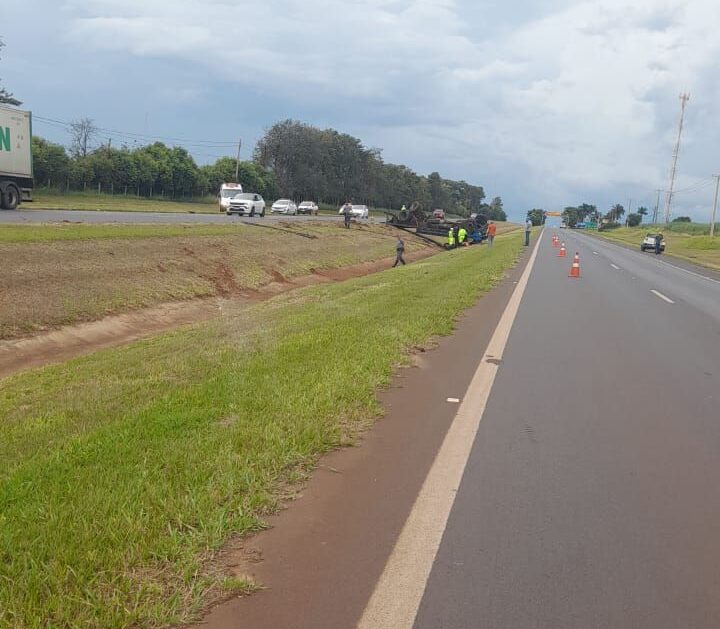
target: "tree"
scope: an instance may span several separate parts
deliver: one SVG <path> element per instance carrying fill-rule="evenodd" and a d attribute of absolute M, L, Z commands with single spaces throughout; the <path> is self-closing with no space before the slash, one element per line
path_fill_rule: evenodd
<path fill-rule="evenodd" d="M 643 206 L 642 206 L 638 208 L 637 212 L 639 215 L 644 216 L 648 215 L 649 212 L 647 208 Z"/>
<path fill-rule="evenodd" d="M 692 219 L 688 216 L 678 216 L 671 221 L 674 223 L 691 223 Z"/>
<path fill-rule="evenodd" d="M 627 223 L 629 227 L 636 227 L 640 224 L 642 219 L 642 215 L 638 213 L 630 213 L 627 217 Z"/>
<path fill-rule="evenodd" d="M 12 93 L 8 92 L 4 87 L 0 86 L 0 104 L 12 105 L 13 106 L 18 106 L 22 104 L 18 99 L 14 98 Z M 0 38 L 0 52 L 5 45 L 1 38 Z"/>
<path fill-rule="evenodd" d="M 70 123 L 71 143 L 70 151 L 73 158 L 86 157 L 91 149 L 91 144 L 99 132 L 92 119 L 85 117 Z"/>
<path fill-rule="evenodd" d="M 48 185 L 64 183 L 68 179 L 70 160 L 63 146 L 51 143 L 41 138 L 33 137 L 32 142 L 33 168 L 34 177 L 38 185 Z"/>
<path fill-rule="evenodd" d="M 503 208 L 503 203 L 501 197 L 497 196 L 498 197 L 494 197 L 488 207 L 486 215 L 489 220 L 500 221 L 506 221 L 507 217 L 506 213 Z"/>
<path fill-rule="evenodd" d="M 527 211 L 527 218 L 531 221 L 533 226 L 539 226 L 545 223 L 545 210 L 541 209 L 534 208 L 534 209 Z"/>
<path fill-rule="evenodd" d="M 625 213 L 624 207 L 620 204 L 615 204 L 605 216 L 606 219 L 613 223 L 617 223 L 620 219 Z"/>
<path fill-rule="evenodd" d="M 564 223 L 570 227 L 574 228 L 580 220 L 580 215 L 579 208 L 573 207 L 565 207 L 562 213 L 562 218 Z"/>

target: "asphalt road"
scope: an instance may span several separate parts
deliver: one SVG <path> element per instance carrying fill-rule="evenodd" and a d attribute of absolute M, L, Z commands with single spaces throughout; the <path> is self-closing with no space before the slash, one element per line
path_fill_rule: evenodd
<path fill-rule="evenodd" d="M 546 234 L 512 330 L 414 622 L 415 629 L 622 629 L 711 629 L 720 625 L 720 282 L 664 261 L 574 233 L 561 233 L 567 242 L 569 258 L 559 259 Z M 581 253 L 581 280 L 567 278 L 574 251 Z"/>
<path fill-rule="evenodd" d="M 300 221 L 313 220 L 342 222 L 342 217 L 329 215 L 310 216 L 306 215 L 289 216 L 268 214 L 264 217 L 242 217 L 235 215 L 217 214 L 153 212 L 74 210 L 53 210 L 34 209 L 28 210 L 0 211 L 0 224 L 47 223 L 55 223 L 72 222 L 102 224 L 112 223 L 123 224 L 235 224 L 239 222 L 257 222 Z"/>

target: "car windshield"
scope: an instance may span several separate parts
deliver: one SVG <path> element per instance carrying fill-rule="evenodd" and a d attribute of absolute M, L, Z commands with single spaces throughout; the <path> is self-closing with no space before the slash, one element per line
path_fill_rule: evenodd
<path fill-rule="evenodd" d="M 283 199 L 279 199 L 281 200 L 276 201 L 276 204 L 281 205 L 285 205 L 290 203 L 290 200 Z"/>
<path fill-rule="evenodd" d="M 354 205 L 351 207 L 355 210 L 364 210 L 366 209 L 364 205 Z"/>
<path fill-rule="evenodd" d="M 311 202 L 303 202 L 299 205 L 302 207 L 309 207 L 313 205 L 313 203 Z"/>
<path fill-rule="evenodd" d="M 238 194 L 238 190 L 236 189 L 224 189 L 222 190 L 221 191 L 221 195 L 224 199 L 225 198 L 233 197 Z"/>
<path fill-rule="evenodd" d="M 235 199 L 248 200 L 252 200 L 254 195 L 251 193 L 239 193 L 234 195 L 232 198 Z"/>

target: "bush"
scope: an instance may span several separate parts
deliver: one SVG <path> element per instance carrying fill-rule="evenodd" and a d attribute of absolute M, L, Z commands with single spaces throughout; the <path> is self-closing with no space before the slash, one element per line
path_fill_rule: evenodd
<path fill-rule="evenodd" d="M 679 216 L 672 220 L 674 221 L 671 222 L 678 223 L 691 223 L 692 221 L 690 217 L 686 216 Z"/>
<path fill-rule="evenodd" d="M 632 213 L 628 215 L 627 219 L 627 223 L 629 227 L 636 227 L 641 224 L 642 216 L 636 213 Z"/>

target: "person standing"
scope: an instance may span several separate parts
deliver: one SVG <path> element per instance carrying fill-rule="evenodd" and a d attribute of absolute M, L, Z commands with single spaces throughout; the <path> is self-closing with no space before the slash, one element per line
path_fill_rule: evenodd
<path fill-rule="evenodd" d="M 496 233 L 497 226 L 493 221 L 489 221 L 487 232 L 488 242 L 489 246 L 492 246 Z"/>
<path fill-rule="evenodd" d="M 403 257 L 404 252 L 405 248 L 405 243 L 399 235 L 396 244 L 396 259 L 394 265 L 393 263 L 393 268 L 400 264 L 405 265 L 406 263 Z"/>
<path fill-rule="evenodd" d="M 658 255 L 661 253 L 661 246 L 663 239 L 663 234 L 659 233 L 655 235 L 655 254 Z"/>
<path fill-rule="evenodd" d="M 448 248 L 452 250 L 455 246 L 455 237 L 453 228 L 450 228 L 448 232 Z"/>
<path fill-rule="evenodd" d="M 352 206 L 349 201 L 344 204 L 343 208 L 344 223 L 344 227 L 349 229 L 351 220 L 352 210 Z"/>
<path fill-rule="evenodd" d="M 530 242 L 530 236 L 532 225 L 532 221 L 528 218 L 525 225 L 525 246 L 529 246 Z"/>

